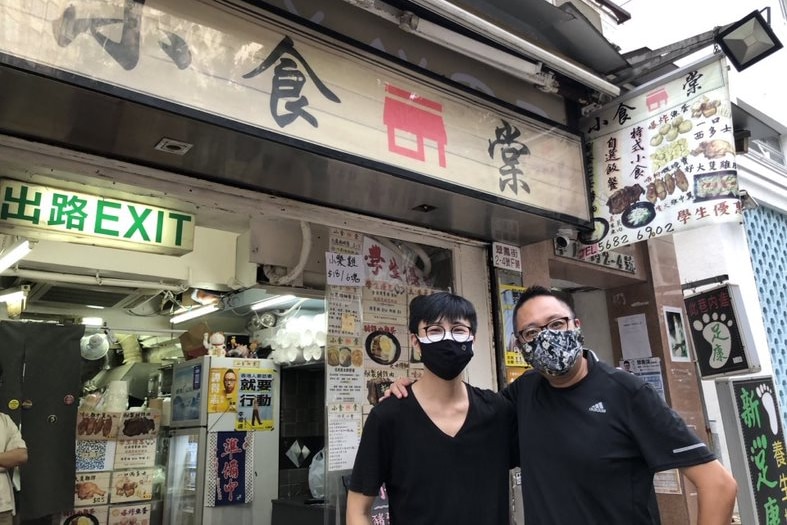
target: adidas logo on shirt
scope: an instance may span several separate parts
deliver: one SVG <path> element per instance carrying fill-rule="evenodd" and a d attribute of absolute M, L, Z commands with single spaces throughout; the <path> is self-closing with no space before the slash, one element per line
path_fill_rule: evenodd
<path fill-rule="evenodd" d="M 598 402 L 590 407 L 589 411 L 593 412 L 602 413 L 606 413 L 606 410 L 602 402 Z"/>

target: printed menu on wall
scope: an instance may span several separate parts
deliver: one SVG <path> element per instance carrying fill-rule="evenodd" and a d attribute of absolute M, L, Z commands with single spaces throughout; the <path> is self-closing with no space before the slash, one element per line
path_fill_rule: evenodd
<path fill-rule="evenodd" d="M 91 473 L 76 473 L 74 507 L 105 505 L 110 501 L 110 472 L 95 472 Z"/>
<path fill-rule="evenodd" d="M 155 463 L 157 439 L 147 439 L 145 440 L 126 440 L 118 441 L 116 451 L 114 469 L 120 469 L 146 467 L 152 467 Z"/>
<path fill-rule="evenodd" d="M 345 403 L 328 405 L 327 416 L 328 438 L 330 445 L 328 452 L 328 471 L 352 469 L 356 452 L 359 446 L 362 426 L 361 406 L 356 403 Z"/>

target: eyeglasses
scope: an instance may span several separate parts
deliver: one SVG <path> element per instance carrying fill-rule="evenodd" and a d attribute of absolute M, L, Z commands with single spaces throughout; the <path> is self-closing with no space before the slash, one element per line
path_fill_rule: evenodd
<path fill-rule="evenodd" d="M 470 327 L 458 324 L 451 327 L 450 332 L 450 339 L 460 343 L 465 342 L 471 339 L 473 334 Z M 446 329 L 441 325 L 436 324 L 427 326 L 423 329 L 426 335 L 426 339 L 430 342 L 439 342 L 445 339 L 447 335 Z"/>
<path fill-rule="evenodd" d="M 522 330 L 516 334 L 522 342 L 528 343 L 533 341 L 543 330 L 547 329 L 557 331 L 564 331 L 568 329 L 568 324 L 574 318 L 570 317 L 560 317 L 562 318 L 557 318 L 550 321 L 546 324 L 541 326 L 532 326 Z"/>

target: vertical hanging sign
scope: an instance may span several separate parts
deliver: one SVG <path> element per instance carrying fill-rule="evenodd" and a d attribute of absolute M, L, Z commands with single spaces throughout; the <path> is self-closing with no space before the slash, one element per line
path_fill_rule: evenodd
<path fill-rule="evenodd" d="M 725 427 L 733 472 L 738 482 L 738 501 L 742 522 L 760 525 L 770 525 L 787 522 L 787 502 L 784 495 L 784 484 L 787 477 L 787 455 L 784 448 L 784 435 L 776 393 L 772 376 L 741 379 L 725 379 L 716 384 Z"/>
<path fill-rule="evenodd" d="M 585 118 L 581 123 L 586 138 L 594 229 L 592 235 L 580 241 L 587 246 L 579 253 L 586 257 L 636 242 L 713 223 L 739 221 L 742 211 L 739 201 L 731 106 L 727 84 L 726 63 L 723 58 L 718 58 L 685 68 L 657 87 L 632 91 Z"/>

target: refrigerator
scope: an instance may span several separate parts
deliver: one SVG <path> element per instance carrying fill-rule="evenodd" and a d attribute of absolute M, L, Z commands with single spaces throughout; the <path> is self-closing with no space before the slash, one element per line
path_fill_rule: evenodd
<path fill-rule="evenodd" d="M 176 364 L 173 369 L 171 404 L 170 446 L 167 467 L 164 525 L 270 525 L 273 501 L 278 497 L 280 376 L 278 366 L 268 359 L 221 358 L 205 356 Z"/>

